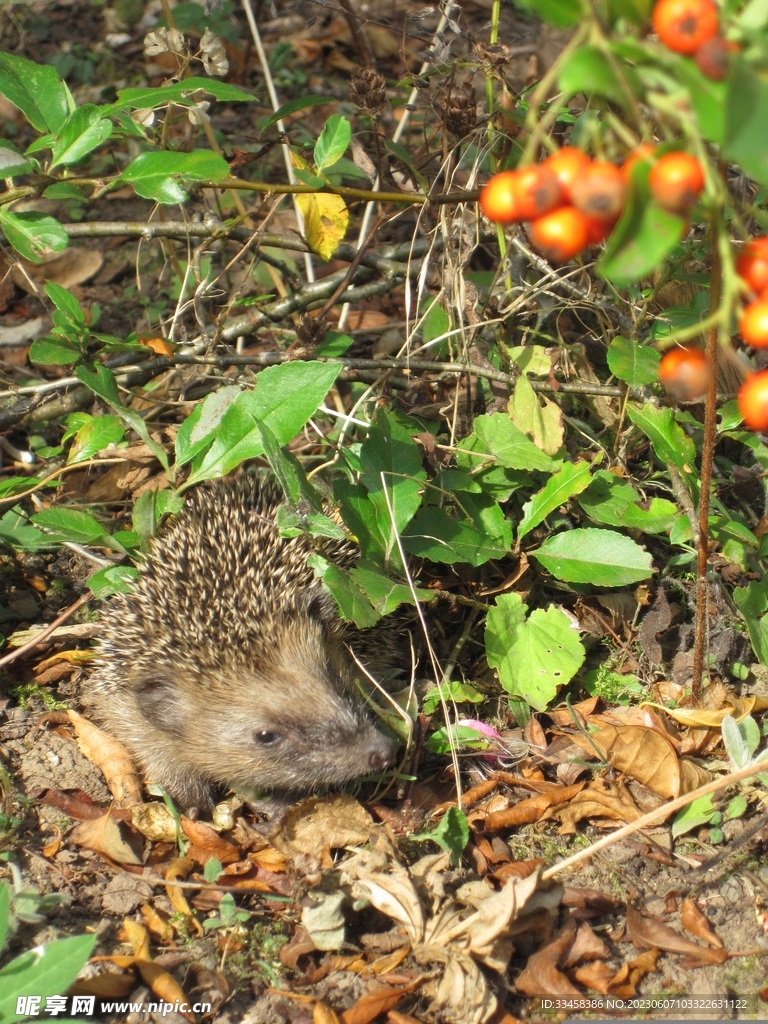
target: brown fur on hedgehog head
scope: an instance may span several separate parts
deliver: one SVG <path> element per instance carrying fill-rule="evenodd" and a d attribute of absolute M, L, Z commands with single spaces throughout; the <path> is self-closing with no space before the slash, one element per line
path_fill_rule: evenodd
<path fill-rule="evenodd" d="M 159 782 L 184 808 L 209 806 L 218 787 L 229 786 L 247 796 L 264 791 L 284 797 L 381 771 L 394 757 L 394 743 L 374 727 L 355 685 L 359 673 L 347 644 L 365 654 L 358 635 L 339 619 L 333 602 L 305 563 L 314 546 L 307 537 L 281 538 L 273 520 L 281 500 L 274 487 L 247 478 L 201 489 L 152 550 L 133 594 L 115 599 L 105 614 L 99 665 L 95 674 L 95 713 L 107 729 L 128 748 L 149 781 Z M 348 544 L 325 541 L 320 553 L 345 565 L 353 558 Z"/>

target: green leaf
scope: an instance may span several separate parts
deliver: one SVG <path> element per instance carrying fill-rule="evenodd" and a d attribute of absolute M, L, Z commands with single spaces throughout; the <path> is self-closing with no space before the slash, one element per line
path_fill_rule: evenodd
<path fill-rule="evenodd" d="M 687 88 L 691 103 L 701 131 L 708 141 L 716 145 L 722 145 L 725 133 L 725 126 L 728 79 L 721 81 L 714 81 L 703 74 L 694 61 L 680 56 L 675 63 L 675 76 Z"/>
<path fill-rule="evenodd" d="M 765 145 L 765 139 L 768 135 L 768 85 L 742 56 L 733 54 L 730 73 L 727 82 L 723 155 L 730 162 L 739 164 L 744 172 L 761 184 L 768 184 L 768 149 Z"/>
<path fill-rule="evenodd" d="M 494 558 L 502 558 L 508 555 L 512 541 L 512 528 L 509 520 L 495 501 L 486 495 L 462 494 L 462 505 L 472 520 L 454 518 L 445 509 L 432 507 L 422 509 L 407 528 L 402 540 L 403 547 L 407 552 L 436 561 L 449 563 L 466 562 L 474 566 L 480 565 Z"/>
<path fill-rule="evenodd" d="M 762 580 L 750 582 L 746 587 L 734 589 L 733 595 L 734 601 L 742 615 L 746 624 L 752 646 L 756 656 L 762 665 L 768 665 L 768 606 L 768 597 Z"/>
<path fill-rule="evenodd" d="M 502 413 L 476 417 L 473 425 L 475 434 L 482 442 L 489 454 L 493 455 L 498 463 L 504 467 L 518 470 L 552 472 L 558 465 L 531 441 L 527 436 L 511 423 L 508 416 Z"/>
<path fill-rule="evenodd" d="M 658 378 L 658 369 L 660 361 L 660 355 L 655 348 L 619 337 L 615 337 L 610 343 L 607 354 L 607 360 L 609 368 L 612 374 L 633 388 L 641 387 L 655 382 Z"/>
<path fill-rule="evenodd" d="M 29 524 L 29 519 L 18 506 L 10 510 L 0 518 L 0 541 L 22 550 L 34 551 L 51 543 L 43 533 L 35 527 Z"/>
<path fill-rule="evenodd" d="M 582 528 L 550 536 L 541 547 L 532 554 L 558 580 L 575 583 L 589 583 L 595 586 L 614 587 L 625 586 L 649 578 L 653 572 L 651 555 L 629 538 L 613 531 L 589 528 Z"/>
<path fill-rule="evenodd" d="M 211 78 L 190 77 L 166 86 L 155 88 L 128 88 L 117 91 L 117 101 L 109 108 L 103 108 L 105 114 L 121 109 L 155 108 L 167 105 L 171 102 L 189 106 L 196 104 L 203 94 L 213 95 L 217 100 L 224 102 L 255 101 L 255 96 L 227 83 Z M 322 102 L 328 102 L 326 97 Z"/>
<path fill-rule="evenodd" d="M 20 955 L 0 971 L 0 1020 L 5 1023 L 24 1019 L 27 1015 L 16 1013 L 17 997 L 33 994 L 45 1000 L 48 996 L 63 994 L 73 982 L 79 972 L 86 964 L 97 939 L 96 935 L 83 935 L 60 940 L 36 947 Z"/>
<path fill-rule="evenodd" d="M 45 286 L 46 295 L 50 298 L 57 310 L 66 314 L 71 321 L 78 325 L 83 325 L 86 321 L 86 316 L 74 295 L 66 289 L 50 280 Z"/>
<path fill-rule="evenodd" d="M 429 840 L 435 843 L 443 850 L 450 853 L 450 862 L 453 867 L 458 867 L 461 862 L 461 856 L 469 841 L 470 835 L 469 825 L 466 816 L 459 808 L 454 806 L 448 809 L 435 829 L 428 833 L 412 837 L 419 841 Z"/>
<path fill-rule="evenodd" d="M 317 95 L 307 95 L 299 97 L 284 104 L 278 108 L 262 127 L 262 133 L 279 121 L 298 111 L 318 105 L 328 104 L 328 97 Z"/>
<path fill-rule="evenodd" d="M 351 126 L 349 121 L 341 115 L 335 114 L 328 119 L 314 147 L 314 161 L 317 173 L 322 174 L 325 169 L 333 165 L 344 153 L 350 144 L 351 136 Z"/>
<path fill-rule="evenodd" d="M 558 608 L 535 609 L 526 620 L 526 608 L 518 594 L 498 595 L 495 605 L 488 610 L 485 632 L 486 651 L 488 664 L 497 670 L 501 684 L 507 693 L 524 700 L 538 711 L 544 711 L 554 698 L 559 689 L 572 679 L 584 661 L 585 651 L 567 616 Z"/>
<path fill-rule="evenodd" d="M 337 358 L 343 356 L 354 343 L 354 339 L 348 335 L 334 331 L 328 331 L 322 342 L 315 348 L 315 355 L 330 358 Z"/>
<path fill-rule="evenodd" d="M 584 18 L 584 10 L 579 0 L 521 0 L 521 6 L 532 10 L 541 20 L 560 28 L 567 28 L 578 24 Z"/>
<path fill-rule="evenodd" d="M 668 254 L 680 241 L 686 226 L 683 217 L 666 212 L 653 197 L 646 200 L 636 194 L 631 193 L 621 218 L 606 244 L 605 252 L 598 261 L 596 271 L 598 275 L 618 287 L 627 287 L 656 269 Z"/>
<path fill-rule="evenodd" d="M 243 392 L 240 387 L 234 385 L 221 388 L 207 396 L 180 425 L 175 442 L 176 465 L 180 467 L 190 461 L 201 451 L 211 443 L 224 414 Z"/>
<path fill-rule="evenodd" d="M 607 471 L 597 471 L 589 487 L 579 498 L 579 504 L 593 520 L 610 526 L 619 527 L 624 525 L 624 516 L 628 507 L 639 499 L 639 494 L 630 483 Z"/>
<path fill-rule="evenodd" d="M 225 475 L 246 459 L 263 454 L 263 443 L 257 421 L 267 425 L 280 445 L 286 444 L 299 432 L 321 403 L 332 386 L 341 369 L 340 363 L 291 362 L 277 366 L 269 367 L 259 373 L 253 392 L 242 392 L 222 415 L 213 444 L 187 480 L 186 486 Z"/>
<path fill-rule="evenodd" d="M 575 463 L 564 463 L 559 472 L 553 475 L 542 489 L 523 505 L 523 517 L 518 527 L 518 542 L 543 521 L 554 510 L 568 501 L 573 495 L 581 493 L 591 484 L 592 465 L 584 461 Z"/>
<path fill-rule="evenodd" d="M 380 613 L 374 608 L 366 594 L 345 571 L 316 553 L 308 558 L 308 564 L 322 580 L 334 598 L 341 614 L 348 621 L 353 621 L 361 630 L 375 625 L 381 617 Z"/>
<path fill-rule="evenodd" d="M 40 65 L 19 56 L 7 53 L 0 53 L 0 94 L 20 109 L 32 126 L 39 132 L 57 132 L 70 112 L 71 97 L 66 86 L 52 65 Z"/>
<path fill-rule="evenodd" d="M 145 422 L 139 413 L 122 405 L 113 373 L 103 365 L 96 364 L 95 373 L 83 366 L 76 367 L 74 372 L 83 382 L 89 388 L 115 410 L 120 418 L 130 426 L 155 455 L 167 474 L 170 470 L 167 456 L 161 445 L 152 438 Z"/>
<path fill-rule="evenodd" d="M 67 508 L 51 508 L 42 511 L 32 516 L 31 521 L 37 526 L 45 528 L 48 532 L 48 540 L 55 542 L 71 542 L 85 544 L 95 543 L 104 539 L 106 534 L 105 528 L 89 513 Z"/>
<path fill-rule="evenodd" d="M 639 529 L 648 534 L 658 534 L 670 531 L 681 514 L 674 503 L 662 498 L 652 498 L 647 510 L 640 507 L 636 504 L 630 504 L 623 515 L 623 525 L 630 529 Z"/>
<path fill-rule="evenodd" d="M 42 263 L 45 257 L 64 250 L 68 244 L 68 237 L 59 221 L 49 215 L 32 211 L 17 213 L 3 206 L 0 210 L 0 225 L 8 243 L 24 257 L 35 263 Z"/>
<path fill-rule="evenodd" d="M 437 338 L 443 338 L 450 329 L 450 320 L 443 306 L 434 298 L 430 297 L 422 308 L 422 312 L 426 311 L 421 322 L 422 341 L 425 346 Z"/>
<path fill-rule="evenodd" d="M 62 339 L 55 338 L 51 336 L 46 336 L 34 340 L 30 348 L 29 357 L 32 362 L 43 365 L 68 365 L 77 361 L 83 354 L 80 347 Z"/>
<path fill-rule="evenodd" d="M 32 166 L 10 142 L 0 139 L 0 178 L 7 178 L 28 173 L 32 170 Z"/>
<path fill-rule="evenodd" d="M 630 403 L 627 408 L 628 417 L 649 439 L 656 455 L 663 464 L 670 463 L 689 475 L 693 470 L 696 455 L 694 443 L 675 420 L 673 411 L 669 408 L 657 408 L 647 404 L 640 406 Z"/>
<path fill-rule="evenodd" d="M 707 795 L 697 799 L 679 812 L 673 820 L 671 828 L 672 837 L 677 838 L 710 822 L 715 812 L 711 796 Z"/>
<path fill-rule="evenodd" d="M 88 586 L 96 598 L 102 599 L 117 593 L 126 594 L 130 593 L 139 576 L 138 570 L 131 566 L 121 565 L 102 568 L 88 578 Z"/>
<path fill-rule="evenodd" d="M 266 423 L 256 422 L 267 459 L 288 501 L 294 506 L 304 503 L 308 509 L 324 518 L 321 498 L 309 481 L 299 460 L 279 444 L 273 432 Z"/>
<path fill-rule="evenodd" d="M 441 706 L 441 690 L 443 698 L 447 704 L 474 703 L 482 703 L 485 699 L 484 695 L 473 686 L 467 683 L 455 682 L 443 683 L 438 686 L 434 686 L 428 691 L 422 702 L 422 710 L 424 714 L 431 715 Z"/>
<path fill-rule="evenodd" d="M 108 139 L 112 133 L 112 123 L 101 115 L 102 109 L 92 104 L 86 104 L 73 111 L 61 128 L 52 149 L 53 158 L 50 169 L 62 165 L 69 166 L 78 162 Z"/>
<path fill-rule="evenodd" d="M 621 104 L 626 107 L 631 100 L 627 95 L 627 85 L 636 96 L 640 90 L 640 84 L 636 74 L 628 64 L 622 64 L 625 85 L 619 80 L 613 68 L 604 54 L 594 47 L 584 46 L 574 51 L 561 68 L 558 78 L 558 86 L 567 99 L 582 92 L 587 95 L 599 95 Z"/>
<path fill-rule="evenodd" d="M 0 885 L 0 954 L 4 948 L 8 932 L 10 909 L 10 887 L 7 881 L 3 881 Z"/>
<path fill-rule="evenodd" d="M 67 463 L 72 464 L 86 460 L 111 444 L 115 444 L 122 440 L 124 433 L 124 428 L 117 416 L 105 414 L 94 417 L 77 432 L 68 456 Z"/>
<path fill-rule="evenodd" d="M 350 570 L 351 579 L 367 597 L 371 604 L 383 615 L 388 615 L 402 604 L 414 604 L 414 598 L 410 587 L 392 579 L 373 562 L 362 559 Z M 422 588 L 414 587 L 416 599 L 422 602 L 434 600 L 434 592 Z"/>
<path fill-rule="evenodd" d="M 411 520 L 421 504 L 421 493 L 426 477 L 422 464 L 421 449 L 417 446 L 408 431 L 380 406 L 376 412 L 360 452 L 362 479 L 368 491 L 369 499 L 375 510 L 379 536 L 384 539 L 383 555 L 385 563 L 393 562 L 397 566 L 401 565 L 396 539 Z"/>
<path fill-rule="evenodd" d="M 46 198 L 61 200 L 74 200 L 81 203 L 87 203 L 87 197 L 83 189 L 65 182 L 60 182 L 49 186 L 44 190 L 43 195 Z"/>
<path fill-rule="evenodd" d="M 146 152 L 134 159 L 122 173 L 119 179 L 131 184 L 139 196 L 165 204 L 184 203 L 188 197 L 177 181 L 205 181 L 220 182 L 229 175 L 229 168 L 222 155 L 204 150 L 196 150 L 190 153 L 166 152 Z"/>

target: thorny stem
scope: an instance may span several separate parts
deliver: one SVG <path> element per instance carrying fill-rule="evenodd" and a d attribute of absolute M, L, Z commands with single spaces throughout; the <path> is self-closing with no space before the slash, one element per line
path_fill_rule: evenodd
<path fill-rule="evenodd" d="M 699 503 L 699 534 L 697 564 L 695 638 L 694 638 L 692 693 L 694 700 L 698 700 L 701 690 L 707 637 L 708 585 L 707 575 L 710 497 L 717 414 L 717 357 L 720 323 L 713 323 L 706 334 L 706 354 L 709 377 L 705 408 L 705 419 L 701 467 Z M 713 222 L 712 229 L 714 239 L 710 275 L 709 315 L 713 316 L 719 308 L 721 299 L 721 262 L 719 244 L 719 222 Z"/>

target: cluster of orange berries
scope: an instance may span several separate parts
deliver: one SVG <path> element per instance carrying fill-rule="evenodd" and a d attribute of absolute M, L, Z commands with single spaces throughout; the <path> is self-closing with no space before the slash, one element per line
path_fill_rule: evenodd
<path fill-rule="evenodd" d="M 479 200 L 482 212 L 489 220 L 503 224 L 527 222 L 526 229 L 532 248 L 553 263 L 563 263 L 577 255 L 588 246 L 599 243 L 610 234 L 624 208 L 632 168 L 640 159 L 652 162 L 649 183 L 652 194 L 665 209 L 676 214 L 686 214 L 695 203 L 704 186 L 704 175 L 699 160 L 685 152 L 670 152 L 656 159 L 653 146 L 645 143 L 629 154 L 622 166 L 603 160 L 594 160 L 576 147 L 566 145 L 539 164 L 493 175 L 483 189 Z"/>
<path fill-rule="evenodd" d="M 752 239 L 743 247 L 736 260 L 736 271 L 743 282 L 757 298 L 747 304 L 740 318 L 739 331 L 743 339 L 754 348 L 768 348 L 768 237 L 761 236 Z M 754 430 L 768 431 L 768 369 L 748 375 L 738 394 L 739 409 L 747 426 Z"/>
<path fill-rule="evenodd" d="M 652 26 L 661 41 L 672 51 L 692 57 L 704 75 L 713 80 L 721 80 L 727 76 L 730 54 L 736 47 L 720 35 L 718 6 L 711 0 L 657 0 L 652 15 Z"/>
<path fill-rule="evenodd" d="M 746 342 L 755 348 L 768 349 L 768 236 L 761 236 L 750 240 L 741 250 L 736 260 L 736 272 L 755 298 L 746 305 L 739 322 L 739 332 Z M 662 357 L 659 370 L 659 378 L 666 388 L 680 401 L 693 401 L 702 397 L 707 389 L 710 377 L 709 370 L 704 352 L 695 346 L 673 348 Z M 768 369 L 749 374 L 739 390 L 737 402 L 746 426 L 753 430 L 768 431 Z"/>

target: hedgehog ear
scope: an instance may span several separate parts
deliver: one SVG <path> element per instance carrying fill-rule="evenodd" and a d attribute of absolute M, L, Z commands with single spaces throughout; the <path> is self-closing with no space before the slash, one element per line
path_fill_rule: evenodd
<path fill-rule="evenodd" d="M 134 682 L 132 688 L 142 715 L 152 726 L 179 737 L 184 736 L 184 714 L 178 699 L 178 687 L 170 677 L 153 674 L 139 678 Z"/>

